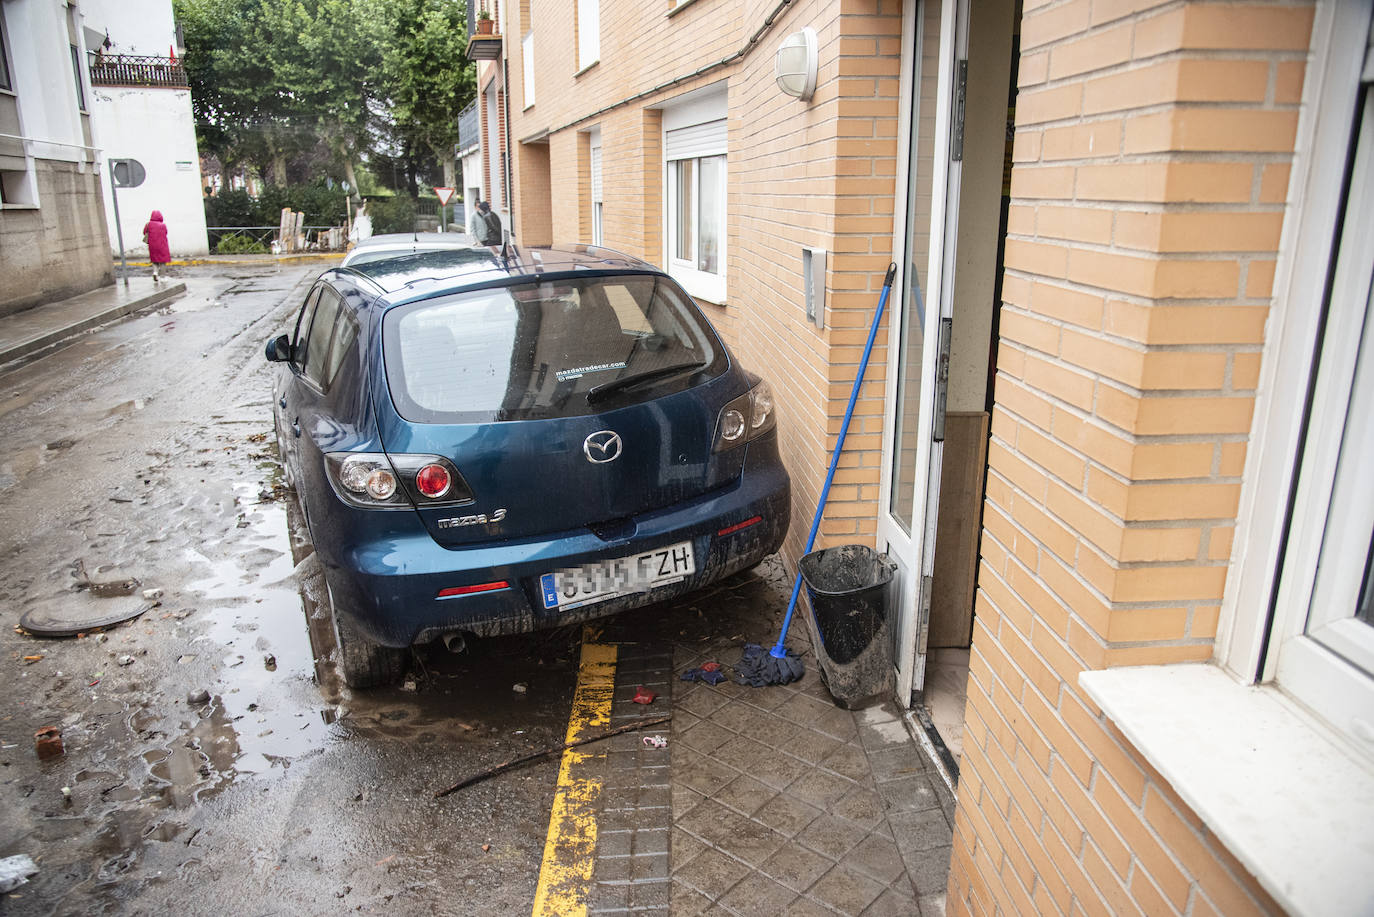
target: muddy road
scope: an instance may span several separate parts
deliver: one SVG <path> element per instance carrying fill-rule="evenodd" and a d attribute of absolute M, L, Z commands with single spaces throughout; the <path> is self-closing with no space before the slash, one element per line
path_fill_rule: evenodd
<path fill-rule="evenodd" d="M 533 898 L 557 771 L 557 757 L 434 801 L 433 793 L 486 766 L 562 741 L 576 674 L 578 634 L 571 630 L 479 643 L 462 656 L 427 647 L 416 653 L 408 686 L 351 695 L 313 650 L 306 623 L 323 624 L 314 601 L 322 586 L 309 546 L 292 537 L 294 504 L 281 484 L 272 437 L 269 364 L 261 357 L 266 339 L 285 330 L 320 263 L 303 266 L 182 269 L 188 295 L 161 308 L 91 333 L 55 353 L 0 372 L 0 857 L 28 854 L 40 873 L 0 901 L 2 914 L 526 914 Z M 25 610 L 95 614 L 123 602 L 147 609 L 135 620 L 81 637 L 40 639 L 15 631 Z M 46 725 L 59 728 L 65 753 L 40 761 L 33 735 Z M 96 597 L 88 582 L 138 580 L 128 596 Z"/>

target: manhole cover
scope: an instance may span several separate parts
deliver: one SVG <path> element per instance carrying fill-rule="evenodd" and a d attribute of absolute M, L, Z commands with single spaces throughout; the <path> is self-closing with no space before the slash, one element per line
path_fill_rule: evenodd
<path fill-rule="evenodd" d="M 74 594 L 40 601 L 28 609 L 22 616 L 19 623 L 24 630 L 36 636 L 61 637 L 70 636 L 113 625 L 138 617 L 156 604 L 135 596 L 95 599 L 86 595 Z"/>

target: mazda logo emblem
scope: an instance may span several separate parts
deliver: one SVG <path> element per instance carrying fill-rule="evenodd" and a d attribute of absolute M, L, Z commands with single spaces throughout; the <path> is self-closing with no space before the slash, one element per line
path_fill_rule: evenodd
<path fill-rule="evenodd" d="M 607 430 L 603 430 L 591 434 L 584 440 L 583 449 L 584 453 L 589 462 L 596 464 L 608 463 L 618 458 L 622 450 L 622 441 L 617 433 Z"/>

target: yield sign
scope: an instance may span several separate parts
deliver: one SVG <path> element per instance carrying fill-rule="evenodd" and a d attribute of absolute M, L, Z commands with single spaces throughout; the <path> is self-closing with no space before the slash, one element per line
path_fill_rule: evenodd
<path fill-rule="evenodd" d="M 446 206 L 455 192 L 455 188 L 435 187 L 434 190 L 438 198 L 440 206 Z"/>

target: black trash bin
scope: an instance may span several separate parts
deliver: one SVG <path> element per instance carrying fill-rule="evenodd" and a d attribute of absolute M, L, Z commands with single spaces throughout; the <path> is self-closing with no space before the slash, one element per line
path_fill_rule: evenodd
<path fill-rule="evenodd" d="M 887 616 L 888 591 L 895 568 L 888 557 L 864 545 L 841 545 L 806 554 L 799 563 L 811 611 L 812 632 L 823 680 L 838 706 L 855 709 L 892 690 L 893 676 Z"/>

